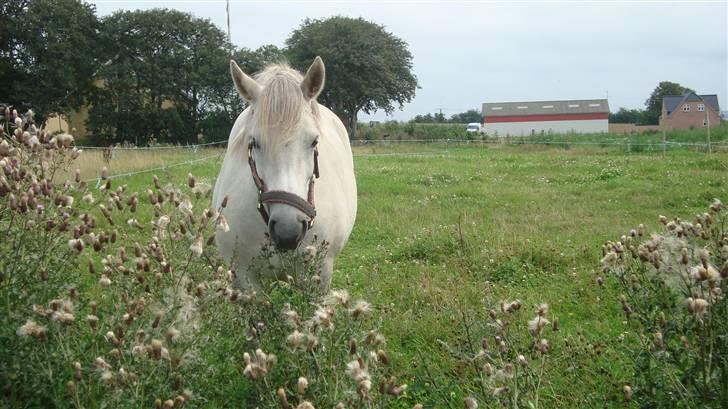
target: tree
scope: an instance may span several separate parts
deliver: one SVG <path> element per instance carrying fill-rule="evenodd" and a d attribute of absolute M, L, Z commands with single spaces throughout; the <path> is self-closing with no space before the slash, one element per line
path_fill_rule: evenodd
<path fill-rule="evenodd" d="M 480 111 L 476 109 L 470 109 L 470 110 L 457 114 L 452 115 L 449 122 L 454 123 L 473 123 L 477 122 L 478 123 L 482 122 L 482 115 Z"/>
<path fill-rule="evenodd" d="M 610 113 L 608 121 L 610 123 L 620 123 L 639 124 L 643 124 L 646 122 L 645 117 L 645 111 L 638 109 L 627 109 L 623 107 L 616 113 Z"/>
<path fill-rule="evenodd" d="M 189 14 L 168 9 L 154 9 L 145 11 L 117 12 L 104 20 L 103 38 L 108 48 L 116 52 L 98 73 L 106 81 L 91 109 L 89 121 L 96 142 L 107 143 L 125 141 L 145 143 L 152 139 L 162 142 L 196 142 L 198 132 L 203 130 L 201 124 L 212 116 L 220 119 L 220 112 L 227 112 L 222 118 L 234 116 L 230 98 L 224 97 L 231 93 L 230 78 L 227 71 L 230 47 L 223 32 L 209 21 L 193 17 Z M 224 120 L 224 127 L 228 129 L 231 122 Z"/>
<path fill-rule="evenodd" d="M 17 0 L 0 2 L 0 78 L 4 79 L 0 92 L 0 100 L 15 105 L 34 108 L 37 121 L 42 123 L 49 112 L 64 112 L 80 107 L 93 89 L 92 76 L 99 66 L 99 32 L 100 24 L 95 14 L 95 7 L 76 0 Z"/>
<path fill-rule="evenodd" d="M 351 137 L 355 137 L 358 111 L 362 111 L 368 114 L 381 109 L 390 114 L 398 105 L 400 109 L 414 97 L 418 82 L 412 71 L 412 56 L 403 40 L 386 31 L 384 27 L 360 18 L 356 19 L 338 16 L 326 19 L 316 20 L 305 19 L 299 28 L 294 31 L 286 41 L 288 55 L 292 65 L 301 70 L 306 70 L 316 56 L 321 56 L 326 66 L 326 86 L 318 99 L 330 108 L 341 118 L 348 129 Z"/>
<path fill-rule="evenodd" d="M 645 122 L 648 124 L 654 125 L 658 124 L 662 109 L 662 101 L 664 96 L 669 95 L 681 95 L 687 92 L 693 92 L 691 88 L 684 87 L 678 83 L 674 83 L 669 81 L 661 81 L 653 91 L 649 97 L 645 102 L 646 109 L 645 114 Z"/>

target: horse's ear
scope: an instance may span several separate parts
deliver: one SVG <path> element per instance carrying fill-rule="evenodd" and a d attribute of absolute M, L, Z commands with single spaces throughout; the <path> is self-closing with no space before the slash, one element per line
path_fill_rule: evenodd
<path fill-rule="evenodd" d="M 317 56 L 312 64 L 309 68 L 302 82 L 301 87 L 304 97 L 310 100 L 317 97 L 323 89 L 325 81 L 325 67 L 321 58 Z"/>
<path fill-rule="evenodd" d="M 258 83 L 243 72 L 234 60 L 230 60 L 230 69 L 232 78 L 237 90 L 243 99 L 249 102 L 253 102 L 259 95 L 262 87 Z"/>

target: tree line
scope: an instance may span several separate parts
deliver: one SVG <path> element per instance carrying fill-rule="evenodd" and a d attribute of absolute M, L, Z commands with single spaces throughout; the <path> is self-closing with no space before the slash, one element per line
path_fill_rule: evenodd
<path fill-rule="evenodd" d="M 318 54 L 327 66 L 326 88 L 318 99 L 340 116 L 352 134 L 356 132 L 356 117 L 359 112 L 371 113 L 379 109 L 389 113 L 413 99 L 418 82 L 412 71 L 412 56 L 406 43 L 381 26 L 362 19 L 339 17 L 317 20 L 306 19 L 291 34 L 283 47 L 264 45 L 256 49 L 235 46 L 229 42 L 225 33 L 211 22 L 180 11 L 165 9 L 118 11 L 106 17 L 97 16 L 94 6 L 75 0 L 18 0 L 0 3 L 0 102 L 24 109 L 32 107 L 40 124 L 52 113 L 68 113 L 86 106 L 89 110 L 87 124 L 91 144 L 106 145 L 125 141 L 142 145 L 155 141 L 159 143 L 188 143 L 225 139 L 234 121 L 245 106 L 231 84 L 228 61 L 231 57 L 248 73 L 255 73 L 270 63 L 286 62 L 304 71 Z"/>
<path fill-rule="evenodd" d="M 687 92 L 695 92 L 691 89 L 683 86 L 678 83 L 667 81 L 662 81 L 655 88 L 645 102 L 645 109 L 629 109 L 622 107 L 615 113 L 609 113 L 609 123 L 631 123 L 641 125 L 658 125 L 662 110 L 662 101 L 664 96 L 671 95 L 682 95 Z"/>

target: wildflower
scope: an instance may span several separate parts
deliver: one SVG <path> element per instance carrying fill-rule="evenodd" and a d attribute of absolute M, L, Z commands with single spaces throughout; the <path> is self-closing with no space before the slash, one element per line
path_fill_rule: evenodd
<path fill-rule="evenodd" d="M 79 253 L 84 250 L 84 245 L 82 240 L 78 239 L 72 239 L 67 242 L 67 243 L 70 249 L 75 251 Z"/>
<path fill-rule="evenodd" d="M 326 297 L 324 300 L 324 305 L 335 305 L 340 304 L 344 306 L 348 306 L 349 300 L 349 294 L 347 290 L 332 290 Z"/>
<path fill-rule="evenodd" d="M 539 351 L 543 354 L 545 354 L 549 352 L 550 346 L 548 340 L 544 339 L 541 339 L 539 343 Z"/>
<path fill-rule="evenodd" d="M 17 335 L 24 337 L 31 337 L 39 339 L 43 339 L 47 332 L 47 327 L 38 325 L 35 321 L 31 320 L 27 320 L 25 324 L 20 327 L 17 331 Z"/>
<path fill-rule="evenodd" d="M 514 312 L 520 309 L 521 305 L 521 304 L 520 300 L 516 300 L 512 302 L 501 301 L 500 306 L 501 312 L 505 312 L 510 313 Z"/>
<path fill-rule="evenodd" d="M 311 352 L 315 351 L 319 344 L 319 338 L 312 334 L 307 334 L 306 337 L 307 342 L 306 345 L 306 351 Z"/>
<path fill-rule="evenodd" d="M 227 220 L 223 214 L 220 214 L 218 217 L 217 228 L 219 231 L 224 232 L 228 232 L 230 231 L 230 227 L 227 221 Z"/>
<path fill-rule="evenodd" d="M 632 389 L 629 385 L 625 385 L 623 388 L 623 392 L 625 401 L 627 402 L 631 402 L 632 398 Z"/>
<path fill-rule="evenodd" d="M 297 406 L 296 409 L 315 409 L 315 408 L 310 402 L 306 401 L 304 401 Z"/>
<path fill-rule="evenodd" d="M 714 197 L 713 202 L 710 206 L 710 210 L 717 213 L 718 212 L 724 207 L 722 203 L 719 199 L 715 198 Z"/>
<path fill-rule="evenodd" d="M 111 283 L 111 280 L 104 274 L 103 273 L 99 281 L 99 284 L 104 287 L 108 287 Z"/>
<path fill-rule="evenodd" d="M 701 298 L 693 298 L 691 297 L 687 299 L 687 303 L 688 311 L 697 317 L 702 317 L 702 316 L 709 305 L 708 301 Z"/>
<path fill-rule="evenodd" d="M 363 300 L 359 300 L 350 311 L 351 314 L 354 319 L 358 319 L 361 316 L 371 311 L 371 305 L 367 302 Z"/>
<path fill-rule="evenodd" d="M 277 394 L 282 408 L 285 409 L 289 409 L 290 407 L 289 403 L 286 396 L 285 389 L 281 387 L 277 390 Z"/>
<path fill-rule="evenodd" d="M 92 329 L 96 329 L 99 318 L 95 315 L 87 315 L 87 320 Z"/>
<path fill-rule="evenodd" d="M 194 176 L 190 173 L 188 173 L 187 178 L 188 187 L 193 188 L 195 187 L 195 180 Z"/>
<path fill-rule="evenodd" d="M 59 311 L 55 311 L 51 317 L 52 320 L 62 322 L 60 323 L 67 324 L 67 325 L 72 323 L 76 320 L 73 314 L 66 312 Z"/>
<path fill-rule="evenodd" d="M 545 303 L 541 303 L 543 304 L 538 305 L 537 310 L 538 311 L 536 311 L 539 317 L 543 317 L 547 314 L 549 309 L 549 305 Z"/>
<path fill-rule="evenodd" d="M 155 359 L 157 360 L 161 359 L 162 355 L 162 343 L 160 340 L 154 339 L 151 342 L 151 347 L 152 353 Z"/>
<path fill-rule="evenodd" d="M 509 391 L 509 388 L 507 387 L 495 387 L 493 391 L 493 395 L 497 397 L 498 396 Z"/>
<path fill-rule="evenodd" d="M 355 360 L 348 363 L 346 367 L 346 372 L 357 384 L 357 391 L 362 399 L 368 398 L 368 393 L 371 388 L 371 381 L 370 376 L 368 371 L 359 360 Z"/>
<path fill-rule="evenodd" d="M 157 225 L 158 230 L 162 231 L 166 230 L 167 227 L 170 221 L 169 217 L 165 215 L 164 215 L 158 218 Z"/>
<path fill-rule="evenodd" d="M 193 216 L 193 206 L 189 198 L 185 197 L 185 199 L 181 202 L 177 208 L 180 212 L 189 217 Z"/>
<path fill-rule="evenodd" d="M 311 260 L 316 256 L 317 252 L 317 248 L 313 245 L 309 245 L 304 248 L 303 253 L 304 257 L 308 260 Z"/>
<path fill-rule="evenodd" d="M 551 323 L 546 319 L 541 316 L 538 316 L 528 322 L 529 332 L 534 336 L 541 333 L 544 327 Z"/>
<path fill-rule="evenodd" d="M 320 326 L 324 328 L 331 329 L 333 328 L 332 315 L 331 311 L 327 308 L 319 307 L 316 311 L 313 320 L 315 324 Z"/>
<path fill-rule="evenodd" d="M 528 362 L 524 355 L 520 354 L 519 354 L 517 358 L 518 363 L 522 366 L 525 367 L 529 366 L 528 365 Z"/>
<path fill-rule="evenodd" d="M 298 395 L 303 395 L 305 391 L 308 386 L 308 380 L 304 377 L 299 377 L 298 380 L 297 385 L 297 389 Z"/>
<path fill-rule="evenodd" d="M 180 331 L 174 328 L 175 327 L 170 327 L 167 331 L 165 335 L 168 340 L 168 341 L 173 342 L 177 340 L 180 335 Z"/>
<path fill-rule="evenodd" d="M 474 398 L 470 397 L 466 397 L 464 400 L 464 405 L 465 409 L 477 409 L 478 405 L 476 400 Z"/>
<path fill-rule="evenodd" d="M 195 256 L 199 257 L 202 255 L 203 249 L 203 237 L 199 234 L 193 243 L 189 248 Z"/>

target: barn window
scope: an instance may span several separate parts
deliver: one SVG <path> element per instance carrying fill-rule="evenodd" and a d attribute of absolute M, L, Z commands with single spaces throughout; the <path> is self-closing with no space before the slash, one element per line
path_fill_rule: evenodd
<path fill-rule="evenodd" d="M 697 110 L 701 112 L 705 111 L 704 110 L 704 104 L 698 104 L 697 106 Z"/>
<path fill-rule="evenodd" d="M 683 111 L 685 112 L 689 112 L 690 110 L 690 104 L 684 104 L 683 107 Z"/>
<path fill-rule="evenodd" d="M 502 107 L 492 107 L 491 110 L 502 110 Z"/>
<path fill-rule="evenodd" d="M 592 103 L 588 105 L 590 106 L 588 107 L 599 107 L 602 105 L 598 103 Z"/>
<path fill-rule="evenodd" d="M 575 108 L 579 107 L 579 104 L 569 104 L 568 107 L 571 108 Z"/>
<path fill-rule="evenodd" d="M 541 108 L 547 109 L 551 109 L 555 107 L 552 105 L 543 105 L 544 106 Z"/>
<path fill-rule="evenodd" d="M 526 109 L 528 109 L 528 106 L 518 106 L 517 109 L 521 110 Z"/>

